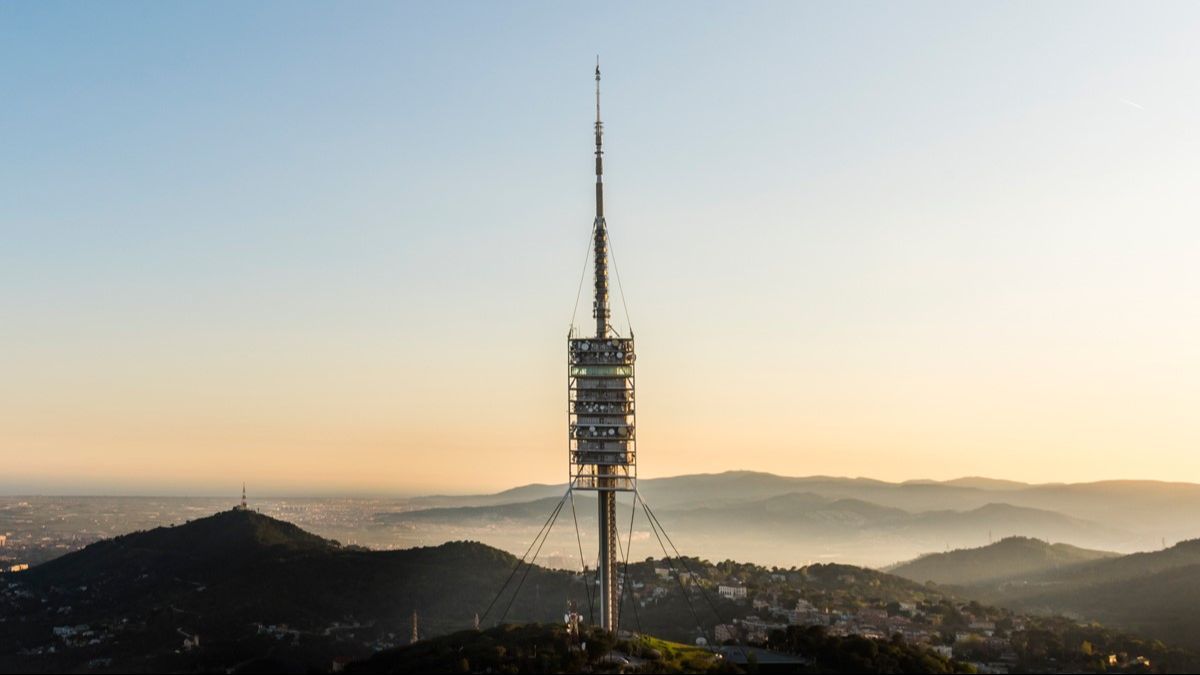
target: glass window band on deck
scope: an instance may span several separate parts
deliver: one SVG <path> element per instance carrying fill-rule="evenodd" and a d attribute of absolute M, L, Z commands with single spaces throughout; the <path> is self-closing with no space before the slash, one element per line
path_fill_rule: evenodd
<path fill-rule="evenodd" d="M 634 368 L 630 365 L 575 365 L 570 367 L 570 375 L 573 377 L 632 377 Z"/>

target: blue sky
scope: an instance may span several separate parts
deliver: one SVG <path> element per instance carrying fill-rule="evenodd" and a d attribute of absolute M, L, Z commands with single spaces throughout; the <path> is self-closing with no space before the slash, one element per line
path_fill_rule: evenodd
<path fill-rule="evenodd" d="M 1200 437 L 1197 208 L 1200 8 L 1190 3 L 968 3 L 607 3 L 601 7 L 560 3 L 32 3 L 0 5 L 0 309 L 6 385 L 0 393 L 0 449 L 18 458 L 0 490 L 214 491 L 233 473 L 280 490 L 471 490 L 562 478 L 562 349 L 591 219 L 591 69 L 598 53 L 604 73 L 609 227 L 641 348 L 643 474 L 736 468 L 908 478 L 982 474 L 1035 481 L 1131 477 L 1200 479 L 1192 454 Z M 474 466 L 483 451 L 505 453 L 504 470 Z"/>

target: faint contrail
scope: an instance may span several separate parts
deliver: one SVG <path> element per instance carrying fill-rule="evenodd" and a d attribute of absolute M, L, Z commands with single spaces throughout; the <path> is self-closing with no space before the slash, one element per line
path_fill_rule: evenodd
<path fill-rule="evenodd" d="M 1145 111 L 1146 109 L 1145 107 L 1135 102 L 1131 101 L 1127 99 L 1118 99 L 1123 103 L 1141 110 Z"/>

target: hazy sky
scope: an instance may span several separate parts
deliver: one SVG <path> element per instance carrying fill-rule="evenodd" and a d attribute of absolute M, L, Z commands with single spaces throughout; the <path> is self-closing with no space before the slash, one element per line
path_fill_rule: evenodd
<path fill-rule="evenodd" d="M 0 3 L 0 492 L 236 493 L 244 479 L 258 492 L 460 492 L 566 479 L 566 335 L 592 218 L 592 66 L 599 52 L 604 73 L 608 223 L 638 343 L 640 475 L 645 477 L 740 468 L 900 479 L 978 474 L 1034 481 L 1145 478 L 1200 482 L 1200 5 L 1159 3 L 514 4 L 74 3 Z"/>

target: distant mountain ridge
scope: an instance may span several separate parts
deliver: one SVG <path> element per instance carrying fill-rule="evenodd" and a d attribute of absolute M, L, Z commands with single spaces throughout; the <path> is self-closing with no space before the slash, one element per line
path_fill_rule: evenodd
<path fill-rule="evenodd" d="M 640 491 L 669 528 L 709 558 L 738 556 L 773 564 L 833 558 L 876 567 L 947 545 L 966 548 L 989 538 L 1016 535 L 1070 542 L 1094 548 L 1128 541 L 1134 536 L 1117 528 L 1059 512 L 1007 502 L 1011 489 L 996 491 L 935 485 L 898 485 L 869 480 L 794 479 L 745 472 L 643 481 Z M 409 531 L 449 531 L 513 549 L 514 544 L 497 535 L 539 529 L 563 493 L 528 501 L 480 505 L 473 499 L 469 504 L 376 513 L 374 521 Z M 594 525 L 594 501 L 583 492 L 575 496 L 573 518 L 586 528 Z M 827 556 L 812 543 L 838 552 Z M 619 501 L 622 511 L 628 508 L 628 498 Z M 557 550 L 566 552 L 565 540 Z"/>
<path fill-rule="evenodd" d="M 690 474 L 659 478 L 644 478 L 639 481 L 640 490 L 658 506 L 720 505 L 731 501 L 748 501 L 793 492 L 809 492 L 825 496 L 852 497 L 907 510 L 923 510 L 976 508 L 989 502 L 1004 501 L 1018 506 L 1063 511 L 1069 515 L 1086 518 L 1097 506 L 1114 512 L 1134 506 L 1137 511 L 1153 507 L 1200 505 L 1200 484 L 1144 480 L 1109 480 L 1079 483 L 1052 483 L 1036 484 L 982 477 L 965 477 L 942 481 L 923 479 L 895 482 L 860 477 L 812 476 L 794 477 L 754 471 L 737 470 L 710 474 Z M 408 500 L 413 507 L 468 505 L 481 506 L 517 502 L 562 495 L 566 484 L 529 484 L 490 494 L 419 497 Z M 1074 508 L 1063 508 L 1063 502 L 1080 501 Z"/>
<path fill-rule="evenodd" d="M 916 480 L 897 483 L 873 479 L 826 476 L 791 477 L 752 471 L 729 472 L 642 479 L 638 488 L 646 499 L 661 514 L 700 511 L 717 516 L 713 523 L 729 524 L 720 518 L 721 513 L 745 510 L 747 503 L 760 502 L 763 509 L 770 511 L 769 500 L 803 493 L 829 500 L 854 500 L 884 509 L 897 509 L 914 514 L 942 512 L 943 516 L 925 516 L 931 529 L 940 518 L 952 529 L 946 537 L 916 528 L 917 540 L 905 546 L 902 532 L 882 543 L 899 554 L 888 561 L 866 556 L 866 549 L 851 541 L 829 540 L 830 554 L 864 564 L 886 564 L 933 549 L 974 547 L 994 538 L 1016 535 L 1063 542 L 1090 549 L 1130 552 L 1157 547 L 1160 540 L 1179 541 L 1200 535 L 1200 484 L 1134 480 L 1033 484 L 975 476 L 942 481 Z M 493 494 L 409 501 L 404 510 L 411 511 L 462 506 L 486 507 L 560 497 L 566 485 L 528 485 Z M 973 514 L 953 524 L 952 512 Z M 1040 524 L 1029 510 L 1042 511 Z M 805 555 L 806 546 L 794 554 Z M 1000 510 L 1007 507 L 1014 509 L 1004 514 Z"/>
<path fill-rule="evenodd" d="M 1031 488 L 1032 484 L 1016 481 L 973 476 L 941 481 L 928 480 L 906 481 L 904 483 L 924 483 L 992 490 L 1010 490 Z"/>

